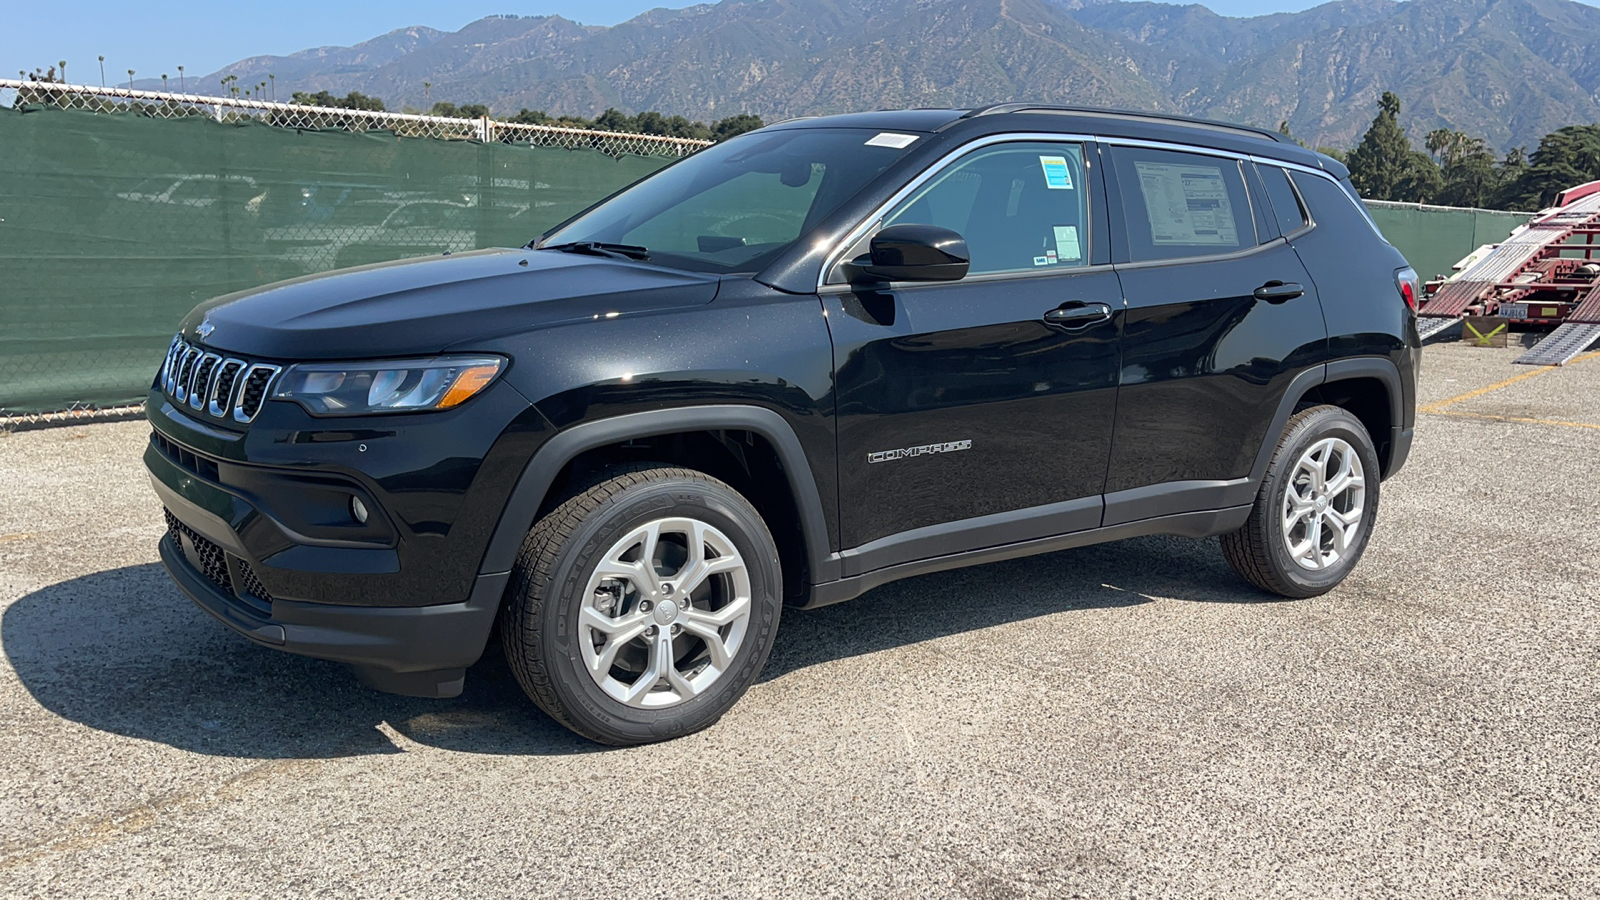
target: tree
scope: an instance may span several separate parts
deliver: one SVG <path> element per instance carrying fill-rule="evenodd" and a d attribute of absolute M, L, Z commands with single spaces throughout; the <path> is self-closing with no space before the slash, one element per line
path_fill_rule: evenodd
<path fill-rule="evenodd" d="M 353 91 L 342 97 L 336 97 L 324 89 L 314 94 L 303 92 L 292 92 L 292 103 L 302 105 L 374 111 L 385 111 L 386 107 L 382 100 Z"/>
<path fill-rule="evenodd" d="M 763 127 L 764 123 L 761 117 L 751 114 L 741 114 L 720 119 L 711 126 L 713 140 L 720 141 Z"/>
<path fill-rule="evenodd" d="M 1364 198 L 1379 200 L 1410 199 L 1397 196 L 1397 188 L 1404 179 L 1418 180 L 1418 173 L 1412 171 L 1416 166 L 1416 161 L 1404 132 L 1398 124 L 1400 101 L 1394 93 L 1385 91 L 1379 101 L 1379 112 L 1359 144 L 1350 154 L 1348 160 L 1353 184 Z"/>
<path fill-rule="evenodd" d="M 1456 137 L 1442 153 L 1443 184 L 1436 201 L 1447 206 L 1484 207 L 1490 205 L 1504 175 L 1496 167 L 1496 156 L 1483 139 L 1454 132 Z"/>
<path fill-rule="evenodd" d="M 489 108 L 482 104 L 466 104 L 461 106 L 445 101 L 441 101 L 432 105 L 428 115 L 456 118 L 477 118 L 489 115 Z"/>
<path fill-rule="evenodd" d="M 1544 208 L 1552 204 L 1557 194 L 1567 188 L 1592 180 L 1600 179 L 1600 124 L 1566 126 L 1546 135 L 1529 159 L 1527 164 L 1506 187 L 1499 199 L 1503 204 L 1529 210 Z"/>

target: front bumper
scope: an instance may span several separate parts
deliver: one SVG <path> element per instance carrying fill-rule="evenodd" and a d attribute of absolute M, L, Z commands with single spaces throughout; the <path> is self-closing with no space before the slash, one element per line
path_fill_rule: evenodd
<path fill-rule="evenodd" d="M 363 682 L 380 690 L 413 696 L 450 697 L 461 693 L 466 668 L 476 662 L 485 648 L 508 574 L 480 576 L 466 602 L 418 607 L 348 607 L 280 600 L 266 603 L 250 596 L 239 560 L 220 556 L 227 570 L 218 570 L 214 562 L 222 551 L 195 531 L 173 526 L 160 542 L 160 557 L 175 582 L 197 605 L 236 632 L 258 644 L 296 654 L 351 664 Z"/>

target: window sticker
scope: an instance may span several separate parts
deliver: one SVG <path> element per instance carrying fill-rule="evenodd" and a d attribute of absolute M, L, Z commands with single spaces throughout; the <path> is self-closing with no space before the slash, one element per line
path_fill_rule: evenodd
<path fill-rule="evenodd" d="M 866 146 L 886 147 L 900 149 L 907 147 L 917 139 L 916 135 L 898 133 L 884 132 L 876 135 L 865 142 Z"/>
<path fill-rule="evenodd" d="M 1044 266 L 1049 265 L 1051 261 L 1049 257 L 1045 256 L 1037 256 L 1033 258 L 1033 266 Z"/>
<path fill-rule="evenodd" d="M 1047 188 L 1057 190 L 1073 190 L 1073 185 L 1066 158 L 1061 156 L 1040 156 L 1039 159 L 1045 176 Z"/>
<path fill-rule="evenodd" d="M 1070 261 L 1076 261 L 1081 259 L 1081 250 L 1076 226 L 1054 226 L 1053 230 L 1054 234 L 1055 248 L 1053 254 L 1063 260 Z"/>
<path fill-rule="evenodd" d="M 1237 229 L 1226 184 L 1220 167 L 1197 165 L 1172 165 L 1139 161 L 1134 163 L 1151 225 L 1152 242 L 1156 245 L 1238 245 Z"/>

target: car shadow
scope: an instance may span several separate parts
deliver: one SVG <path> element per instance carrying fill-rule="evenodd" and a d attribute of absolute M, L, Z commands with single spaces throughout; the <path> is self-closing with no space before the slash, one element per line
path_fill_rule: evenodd
<path fill-rule="evenodd" d="M 343 666 L 260 648 L 230 633 L 180 595 L 158 563 L 99 572 L 45 588 L 16 600 L 0 619 L 0 645 L 20 681 L 42 707 L 66 719 L 103 731 L 210 755 L 257 759 L 327 758 L 400 752 L 405 740 L 461 752 L 518 755 L 571 754 L 604 750 L 558 726 L 535 707 L 518 687 L 496 642 L 468 675 L 462 696 L 444 701 L 388 695 L 362 687 Z M 1173 538 L 1145 538 L 930 575 L 886 585 L 850 603 L 811 611 L 787 610 L 763 681 L 830 661 L 1061 612 L 1131 606 L 1162 597 L 1221 602 L 1266 600 L 1228 571 L 1213 543 Z"/>

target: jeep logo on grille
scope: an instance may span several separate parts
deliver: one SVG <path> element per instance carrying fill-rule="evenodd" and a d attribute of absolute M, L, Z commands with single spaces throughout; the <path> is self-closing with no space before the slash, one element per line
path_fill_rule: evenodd
<path fill-rule="evenodd" d="M 196 333 L 201 340 L 209 338 L 215 329 L 215 325 L 210 320 L 208 314 L 202 321 L 196 329 Z"/>

